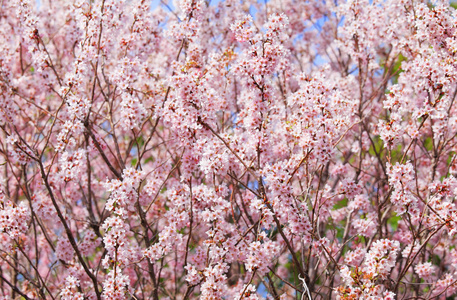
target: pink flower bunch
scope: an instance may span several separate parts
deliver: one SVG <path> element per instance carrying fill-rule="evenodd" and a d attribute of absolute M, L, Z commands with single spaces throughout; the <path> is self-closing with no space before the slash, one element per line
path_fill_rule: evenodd
<path fill-rule="evenodd" d="M 394 241 L 383 239 L 374 242 L 370 250 L 367 254 L 365 258 L 364 265 L 364 271 L 375 276 L 379 276 L 384 279 L 390 274 L 390 270 L 395 266 L 396 259 L 400 248 L 400 244 L 398 241 Z"/>
<path fill-rule="evenodd" d="M 63 300 L 82 300 L 84 299 L 84 295 L 80 292 L 76 292 L 77 288 L 81 285 L 78 279 L 70 275 L 65 280 L 65 286 L 62 290 L 60 294 Z"/>
<path fill-rule="evenodd" d="M 27 206 L 24 202 L 19 203 L 19 205 L 16 205 L 11 201 L 6 198 L 3 192 L 0 192 L 0 232 L 5 233 L 11 238 L 14 239 L 19 237 L 27 232 L 30 216 L 30 212 Z"/>
<path fill-rule="evenodd" d="M 457 296 L 457 208 L 455 199 L 457 195 L 457 5 L 443 0 L 343 0 L 339 1 L 253 0 L 204 1 L 200 0 L 153 1 L 145 0 L 2 0 L 0 23 L 0 299 L 228 299 L 445 299 Z"/>

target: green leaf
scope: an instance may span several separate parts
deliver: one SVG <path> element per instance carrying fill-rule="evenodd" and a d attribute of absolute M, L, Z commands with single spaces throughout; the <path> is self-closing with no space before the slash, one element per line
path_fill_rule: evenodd
<path fill-rule="evenodd" d="M 334 205 L 333 209 L 339 209 L 347 206 L 348 202 L 348 200 L 345 196 L 345 198 L 339 201 Z"/>
<path fill-rule="evenodd" d="M 337 233 L 336 238 L 337 236 L 338 241 L 342 241 L 344 234 L 344 228 L 340 227 L 336 227 Z"/>
<path fill-rule="evenodd" d="M 399 162 L 401 159 L 403 155 L 402 150 L 402 145 L 400 144 L 398 144 L 396 148 L 391 151 L 391 154 L 392 162 Z"/>
<path fill-rule="evenodd" d="M 424 144 L 424 146 L 428 151 L 432 151 L 433 149 L 433 142 L 431 137 L 427 137 L 423 144 Z"/>
<path fill-rule="evenodd" d="M 143 136 L 139 136 L 136 141 L 140 148 L 140 150 L 143 146 L 145 142 Z"/>
<path fill-rule="evenodd" d="M 394 212 L 394 216 L 390 217 L 387 221 L 390 226 L 392 227 L 393 231 L 396 231 L 398 227 L 398 224 L 401 219 L 401 217 L 396 215 Z"/>
<path fill-rule="evenodd" d="M 402 62 L 407 60 L 408 59 L 401 54 L 400 53 L 398 59 L 394 65 L 392 72 L 394 74 L 395 74 L 392 78 L 392 82 L 393 84 L 397 84 L 398 83 L 398 79 L 399 75 L 404 71 L 401 68 L 401 66 Z M 399 71 L 398 72 L 398 73 L 395 72 Z"/>
<path fill-rule="evenodd" d="M 451 151 L 448 156 L 447 161 L 447 162 L 448 167 L 451 163 L 455 154 L 455 152 L 453 151 Z"/>
<path fill-rule="evenodd" d="M 370 146 L 369 153 L 370 155 L 375 156 L 377 152 L 379 155 L 383 149 L 383 142 L 380 137 L 381 136 L 377 135 L 373 138 L 374 149 L 372 144 L 372 146 Z"/>

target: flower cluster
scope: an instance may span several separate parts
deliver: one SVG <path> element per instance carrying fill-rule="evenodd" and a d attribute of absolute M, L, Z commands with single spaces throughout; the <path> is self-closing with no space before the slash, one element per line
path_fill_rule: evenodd
<path fill-rule="evenodd" d="M 283 299 L 377 299 L 456 298 L 457 289 L 457 100 L 457 5 L 444 0 L 378 0 L 304 1 L 290 0 L 160 1 L 138 0 L 10 0 L 1 2 L 0 20 L 0 298 L 49 299 Z"/>
<path fill-rule="evenodd" d="M 385 239 L 374 242 L 370 250 L 365 257 L 364 266 L 365 273 L 366 272 L 385 279 L 390 274 L 390 270 L 395 266 L 396 259 L 400 248 L 400 243 L 397 241 L 393 241 Z"/>
<path fill-rule="evenodd" d="M 30 215 L 30 211 L 27 207 L 26 203 L 22 202 L 16 205 L 11 201 L 6 198 L 3 192 L 0 192 L 0 231 L 8 234 L 12 239 L 17 238 L 21 235 L 27 232 Z"/>
<path fill-rule="evenodd" d="M 84 295 L 80 292 L 76 292 L 77 288 L 81 285 L 78 279 L 70 275 L 65 280 L 65 286 L 62 290 L 60 294 L 62 298 L 62 300 L 82 300 L 84 299 Z"/>

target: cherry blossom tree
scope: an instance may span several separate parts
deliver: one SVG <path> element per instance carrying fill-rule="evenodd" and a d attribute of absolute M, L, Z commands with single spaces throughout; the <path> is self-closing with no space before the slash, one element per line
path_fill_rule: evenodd
<path fill-rule="evenodd" d="M 453 299 L 457 294 L 457 109 L 457 10 L 448 1 L 400 0 L 218 0 L 149 1 L 145 0 L 2 0 L 0 6 L 0 299 L 248 299 Z"/>

